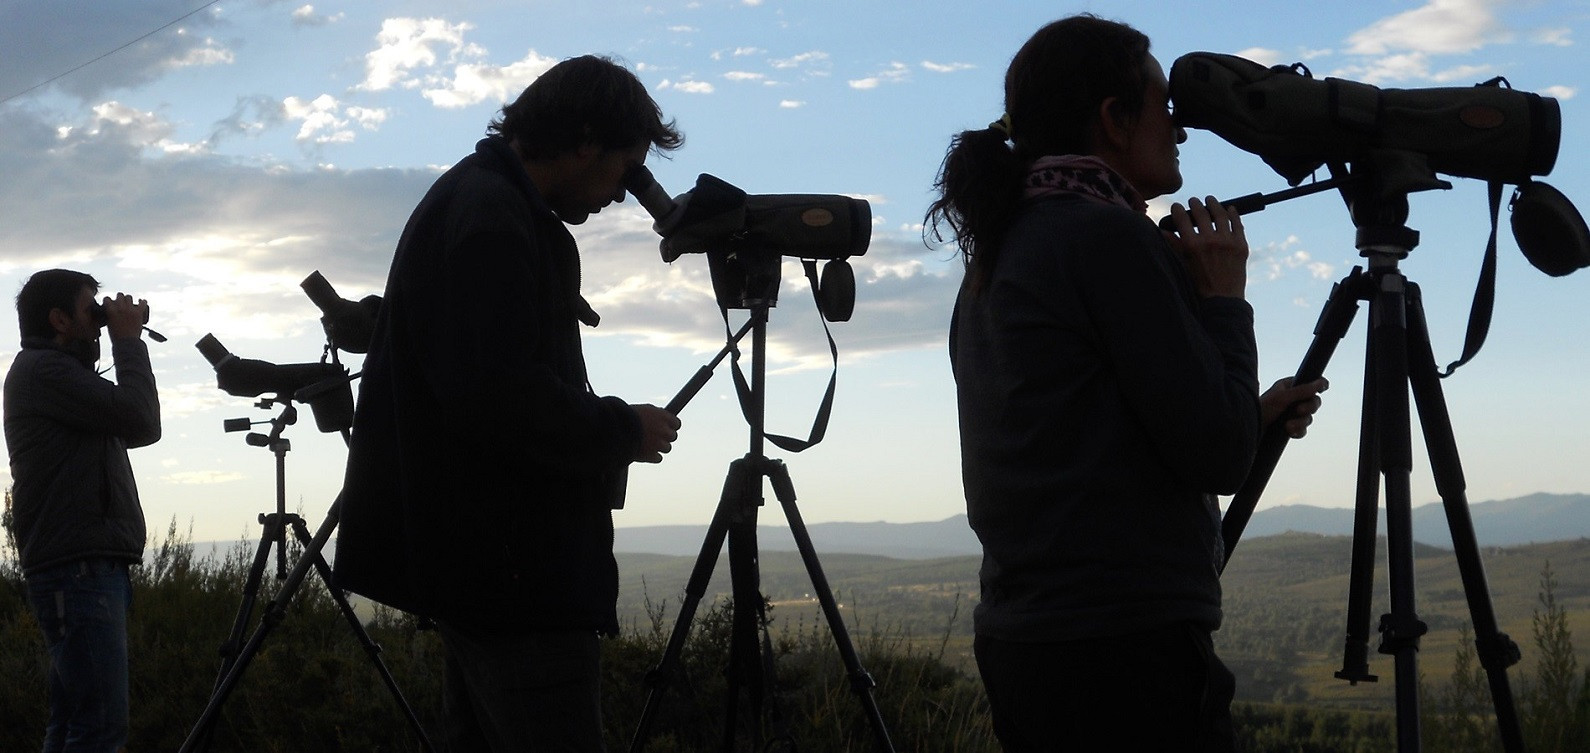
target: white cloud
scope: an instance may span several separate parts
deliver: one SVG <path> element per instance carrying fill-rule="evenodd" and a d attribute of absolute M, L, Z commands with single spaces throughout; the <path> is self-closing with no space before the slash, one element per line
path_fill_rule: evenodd
<path fill-rule="evenodd" d="M 1431 74 L 1430 79 L 1439 83 L 1475 84 L 1490 78 L 1492 68 L 1488 65 L 1462 65 Z"/>
<path fill-rule="evenodd" d="M 460 108 L 483 102 L 505 103 L 514 100 L 526 87 L 559 61 L 543 56 L 531 49 L 523 59 L 502 67 L 480 64 L 461 64 L 455 67 L 452 77 L 444 80 L 433 78 L 434 84 L 422 90 L 422 95 L 436 106 L 446 108 Z"/>
<path fill-rule="evenodd" d="M 380 91 L 396 86 L 414 87 L 419 84 L 408 75 L 414 70 L 434 67 L 443 60 L 438 54 L 439 47 L 447 60 L 455 60 L 462 54 L 480 51 L 466 47 L 463 38 L 464 33 L 474 27 L 466 22 L 451 24 L 442 19 L 391 18 L 384 21 L 377 36 L 378 48 L 366 55 L 366 78 L 357 88 L 365 90 Z"/>
<path fill-rule="evenodd" d="M 829 59 L 828 53 L 819 51 L 810 51 L 786 58 L 772 60 L 770 64 L 775 68 L 782 69 L 787 69 L 826 63 Z"/>
<path fill-rule="evenodd" d="M 360 107 L 345 107 L 335 98 L 327 94 L 323 94 L 311 100 L 304 100 L 297 97 L 288 97 L 282 102 L 286 119 L 302 122 L 296 137 L 297 141 L 316 144 L 349 143 L 355 139 L 355 133 L 351 126 L 356 124 L 365 130 L 375 130 L 388 117 L 385 110 Z"/>
<path fill-rule="evenodd" d="M 189 485 L 204 485 L 224 483 L 242 480 L 247 478 L 244 474 L 233 471 L 184 471 L 164 475 L 159 478 L 166 483 Z"/>
<path fill-rule="evenodd" d="M 208 152 L 208 144 L 173 141 L 175 126 L 154 113 L 140 110 L 115 101 L 110 101 L 91 107 L 92 121 L 83 128 L 67 126 L 60 129 L 59 134 L 63 143 L 58 149 L 58 153 L 86 140 L 108 137 L 134 144 L 139 148 L 167 154 L 191 154 Z"/>
<path fill-rule="evenodd" d="M 686 25 L 676 25 L 668 27 L 668 31 L 679 33 L 693 33 L 699 30 L 697 28 Z"/>
<path fill-rule="evenodd" d="M 931 61 L 922 61 L 921 66 L 925 69 L 933 72 L 942 73 L 947 73 L 965 70 L 974 69 L 975 65 L 968 63 L 955 62 L 951 63 L 938 63 Z"/>
<path fill-rule="evenodd" d="M 1259 47 L 1253 47 L 1234 52 L 1235 56 L 1247 59 L 1265 66 L 1273 66 L 1287 63 L 1280 51 L 1272 49 Z"/>
<path fill-rule="evenodd" d="M 327 15 L 316 12 L 313 5 L 305 4 L 293 10 L 290 17 L 293 27 L 316 27 L 328 25 L 341 20 L 346 16 L 341 11 L 333 15 Z"/>
<path fill-rule="evenodd" d="M 235 56 L 232 51 L 220 46 L 215 40 L 206 38 L 199 45 L 188 48 L 184 53 L 169 60 L 170 68 L 198 67 L 222 64 L 229 64 L 234 62 Z M 178 36 L 186 36 L 186 30 L 178 30 Z"/>
<path fill-rule="evenodd" d="M 1398 81 L 1423 80 L 1431 78 L 1428 54 L 1415 52 L 1386 56 L 1364 64 L 1348 66 L 1335 72 L 1334 75 L 1376 85 Z"/>
<path fill-rule="evenodd" d="M 1557 85 L 1544 88 L 1538 93 L 1561 100 L 1567 100 L 1573 98 L 1577 90 L 1573 87 Z"/>
<path fill-rule="evenodd" d="M 779 107 L 783 109 L 797 109 L 803 107 L 807 102 L 800 100 L 790 100 L 786 99 L 779 102 Z"/>
<path fill-rule="evenodd" d="M 1349 36 L 1347 53 L 1358 55 L 1383 55 L 1400 50 L 1420 53 L 1449 54 L 1472 52 L 1488 44 L 1511 41 L 1511 35 L 1496 19 L 1492 9 L 1498 0 L 1430 0 L 1424 6 L 1385 18 Z"/>
<path fill-rule="evenodd" d="M 1535 32 L 1532 41 L 1538 44 L 1567 47 L 1573 45 L 1572 28 L 1563 27 L 1559 28 L 1542 29 Z"/>
<path fill-rule="evenodd" d="M 758 81 L 766 78 L 765 74 L 743 71 L 731 71 L 723 74 L 723 77 L 732 81 Z"/>
<path fill-rule="evenodd" d="M 1302 270 L 1315 280 L 1329 280 L 1335 275 L 1335 267 L 1328 263 L 1314 260 L 1308 251 L 1296 248 L 1300 243 L 1300 239 L 1293 234 L 1282 241 L 1269 243 L 1250 254 L 1250 266 L 1259 271 L 1264 281 L 1274 281 L 1285 277 L 1289 271 Z"/>
<path fill-rule="evenodd" d="M 860 90 L 870 90 L 886 83 L 899 83 L 909 79 L 910 67 L 900 62 L 892 62 L 888 68 L 873 75 L 859 79 L 851 80 L 847 83 L 852 88 Z"/>
<path fill-rule="evenodd" d="M 675 82 L 665 79 L 657 87 L 664 90 L 670 89 L 691 94 L 709 94 L 714 92 L 715 88 L 708 82 L 693 80 L 688 80 Z"/>

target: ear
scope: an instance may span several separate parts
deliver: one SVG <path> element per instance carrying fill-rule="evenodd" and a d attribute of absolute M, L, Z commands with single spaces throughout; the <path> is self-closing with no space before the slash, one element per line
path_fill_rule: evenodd
<path fill-rule="evenodd" d="M 64 309 L 57 307 L 51 309 L 48 315 L 48 319 L 55 332 L 59 334 L 65 334 L 71 331 L 73 321 L 73 317 L 69 316 Z"/>
<path fill-rule="evenodd" d="M 1097 136 L 1099 140 L 1098 146 L 1118 151 L 1129 151 L 1132 140 L 1133 123 L 1124 113 L 1118 97 L 1108 97 L 1100 103 L 1097 114 Z"/>

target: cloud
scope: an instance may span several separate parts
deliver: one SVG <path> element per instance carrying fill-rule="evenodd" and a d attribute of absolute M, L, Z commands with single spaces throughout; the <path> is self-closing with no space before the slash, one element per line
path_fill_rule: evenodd
<path fill-rule="evenodd" d="M 712 94 L 715 90 L 711 83 L 697 80 L 673 81 L 665 79 L 658 86 L 658 90 L 673 90 L 691 94 Z"/>
<path fill-rule="evenodd" d="M 345 17 L 345 13 L 339 12 L 333 15 L 327 15 L 316 12 L 313 5 L 306 4 L 294 9 L 290 16 L 293 27 L 322 27 L 340 21 Z"/>
<path fill-rule="evenodd" d="M 467 47 L 463 39 L 464 33 L 473 27 L 467 22 L 451 24 L 442 19 L 391 18 L 384 20 L 377 36 L 378 48 L 366 54 L 366 78 L 355 88 L 372 91 L 381 91 L 397 86 L 416 88 L 421 82 L 410 74 L 414 71 L 432 68 L 445 61 L 454 60 L 465 54 L 478 53 L 478 49 Z"/>
<path fill-rule="evenodd" d="M 732 57 L 742 57 L 766 52 L 763 48 L 748 46 L 740 46 L 727 51 L 720 50 L 712 52 L 709 57 L 713 60 L 721 60 L 726 55 Z"/>
<path fill-rule="evenodd" d="M 181 67 L 231 63 L 233 54 L 216 40 L 203 36 L 202 31 L 220 26 L 220 11 L 211 7 L 184 18 L 174 27 L 161 29 L 182 15 L 167 3 L 121 3 L 7 2 L 4 23 L 0 23 L 0 49 L 5 51 L 6 64 L 0 66 L 0 98 L 12 97 L 26 91 L 58 90 L 86 102 L 101 99 L 109 92 L 143 85 Z"/>
<path fill-rule="evenodd" d="M 422 90 L 422 95 L 436 106 L 450 109 L 470 106 L 481 102 L 504 103 L 513 101 L 535 80 L 559 61 L 543 56 L 531 49 L 523 59 L 502 67 L 480 64 L 462 64 L 455 67 L 452 77 Z"/>
<path fill-rule="evenodd" d="M 828 53 L 819 51 L 810 51 L 787 58 L 775 59 L 769 62 L 775 69 L 791 69 L 826 64 L 829 59 Z"/>
<path fill-rule="evenodd" d="M 900 83 L 909 79 L 910 67 L 900 62 L 893 62 L 885 70 L 864 78 L 848 81 L 849 87 L 860 90 L 870 90 L 886 83 Z"/>
<path fill-rule="evenodd" d="M 778 106 L 782 109 L 797 109 L 805 106 L 806 102 L 802 100 L 791 100 L 788 99 L 780 101 Z"/>
<path fill-rule="evenodd" d="M 766 79 L 765 74 L 742 71 L 731 71 L 723 74 L 723 77 L 732 81 L 760 81 Z"/>
<path fill-rule="evenodd" d="M 1253 47 L 1235 52 L 1235 56 L 1247 59 L 1265 66 L 1272 66 L 1286 64 L 1291 61 L 1284 60 L 1284 53 L 1273 49 L 1258 47 Z"/>
<path fill-rule="evenodd" d="M 207 485 L 225 483 L 242 480 L 248 477 L 244 474 L 233 471 L 186 471 L 161 475 L 160 480 L 167 483 L 183 485 Z"/>
<path fill-rule="evenodd" d="M 333 97 L 324 94 L 308 101 L 295 97 L 288 97 L 283 102 L 283 113 L 286 119 L 303 122 L 296 136 L 297 141 L 313 144 L 350 143 L 355 139 L 354 124 L 368 131 L 377 129 L 387 116 L 387 110 L 344 105 Z"/>
<path fill-rule="evenodd" d="M 232 336 L 274 338 L 315 327 L 315 315 L 296 285 L 317 268 L 349 295 L 380 291 L 402 222 L 436 174 L 424 170 L 299 171 L 247 165 L 201 152 L 172 152 L 158 148 L 169 140 L 170 127 L 144 112 L 106 105 L 85 122 L 63 126 L 12 110 L 0 110 L 0 180 L 0 206 L 6 206 L 8 221 L 0 225 L 0 274 L 60 265 L 115 265 L 117 278 L 145 279 L 150 299 L 162 313 L 160 330 L 174 340 L 225 323 Z"/>
<path fill-rule="evenodd" d="M 1249 265 L 1254 271 L 1254 278 L 1267 282 L 1279 280 L 1292 271 L 1301 270 L 1315 280 L 1330 280 L 1336 272 L 1334 265 L 1324 262 L 1316 261 L 1308 251 L 1296 247 L 1302 242 L 1296 235 L 1286 237 L 1283 241 L 1268 243 L 1250 253 Z"/>
<path fill-rule="evenodd" d="M 496 104 L 513 101 L 531 83 L 559 61 L 530 50 L 520 60 L 501 66 L 485 62 L 487 51 L 480 46 L 466 42 L 465 36 L 474 26 L 466 22 L 453 24 L 441 19 L 392 18 L 385 20 L 377 37 L 379 47 L 366 55 L 366 77 L 355 89 L 370 91 L 380 91 L 394 88 L 417 89 L 426 100 L 443 109 L 457 109 L 485 102 Z"/>
<path fill-rule="evenodd" d="M 1567 100 L 1573 98 L 1577 90 L 1573 87 L 1557 85 L 1558 86 L 1547 86 L 1538 93 L 1561 100 Z"/>
<path fill-rule="evenodd" d="M 238 97 L 231 113 L 214 124 L 208 141 L 211 147 L 233 136 L 253 136 L 263 132 L 269 128 L 287 122 L 286 110 L 282 102 L 273 98 L 258 95 L 246 97 Z"/>
<path fill-rule="evenodd" d="M 1431 0 L 1421 7 L 1388 17 L 1350 35 L 1347 40 L 1349 54 L 1372 56 L 1401 51 L 1429 54 L 1452 54 L 1472 52 L 1488 44 L 1511 41 L 1512 35 L 1498 22 L 1492 10 L 1497 0 Z"/>
<path fill-rule="evenodd" d="M 938 63 L 931 61 L 922 61 L 921 66 L 928 71 L 939 73 L 948 73 L 974 69 L 976 66 L 972 64 L 956 62 L 952 63 Z"/>
<path fill-rule="evenodd" d="M 1573 45 L 1572 28 L 1561 27 L 1537 30 L 1532 36 L 1532 41 L 1538 44 L 1566 47 Z"/>

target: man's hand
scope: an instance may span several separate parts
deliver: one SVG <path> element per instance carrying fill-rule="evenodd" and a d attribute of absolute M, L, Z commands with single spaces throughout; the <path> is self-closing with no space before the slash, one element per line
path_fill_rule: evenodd
<path fill-rule="evenodd" d="M 1239 213 L 1220 204 L 1213 196 L 1208 196 L 1206 204 L 1195 198 L 1189 199 L 1189 207 L 1185 209 L 1179 204 L 1173 204 L 1170 215 L 1175 227 L 1175 233 L 1165 232 L 1166 239 L 1185 261 L 1191 278 L 1199 296 L 1243 298 L 1245 293 L 1246 265 L 1249 251 Z"/>
<path fill-rule="evenodd" d="M 101 303 L 105 314 L 106 328 L 112 339 L 140 338 L 143 330 L 143 325 L 148 322 L 149 308 L 146 300 L 140 299 L 135 302 L 131 297 L 124 293 L 118 293 L 115 298 L 105 297 Z"/>
<path fill-rule="evenodd" d="M 1322 402 L 1319 394 L 1328 389 L 1328 380 L 1322 378 L 1302 385 L 1292 386 L 1293 379 L 1289 377 L 1276 382 L 1260 397 L 1261 411 L 1261 428 L 1267 428 L 1279 419 L 1283 422 L 1282 428 L 1290 438 L 1303 438 Z"/>
<path fill-rule="evenodd" d="M 642 434 L 641 442 L 634 460 L 638 462 L 660 463 L 663 455 L 671 450 L 672 442 L 677 439 L 677 431 L 682 424 L 677 417 L 665 410 L 649 404 L 631 405 L 641 422 Z"/>

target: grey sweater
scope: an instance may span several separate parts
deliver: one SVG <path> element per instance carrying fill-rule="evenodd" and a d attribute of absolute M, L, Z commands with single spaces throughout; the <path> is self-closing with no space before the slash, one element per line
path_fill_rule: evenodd
<path fill-rule="evenodd" d="M 977 633 L 1012 641 L 1055 641 L 1143 631 L 1174 622 L 1192 622 L 1214 630 L 1221 620 L 1218 566 L 1223 558 L 1216 493 L 1230 493 L 1240 486 L 1253 459 L 1260 424 L 1252 309 L 1239 298 L 1198 299 L 1182 266 L 1149 219 L 1129 210 L 1068 195 L 1031 202 L 1012 228 L 983 291 L 961 290 L 951 333 L 951 359 L 957 381 L 964 483 L 970 522 L 983 544 L 982 599 L 973 616 Z"/>
<path fill-rule="evenodd" d="M 141 559 L 145 543 L 145 523 L 127 450 L 155 443 L 161 434 L 158 397 L 145 342 L 135 338 L 112 341 L 116 383 L 96 374 L 92 368 L 45 339 L 25 338 L 4 383 L 4 432 L 11 463 L 15 530 L 24 574 L 81 558 L 104 557 L 132 561 Z"/>

